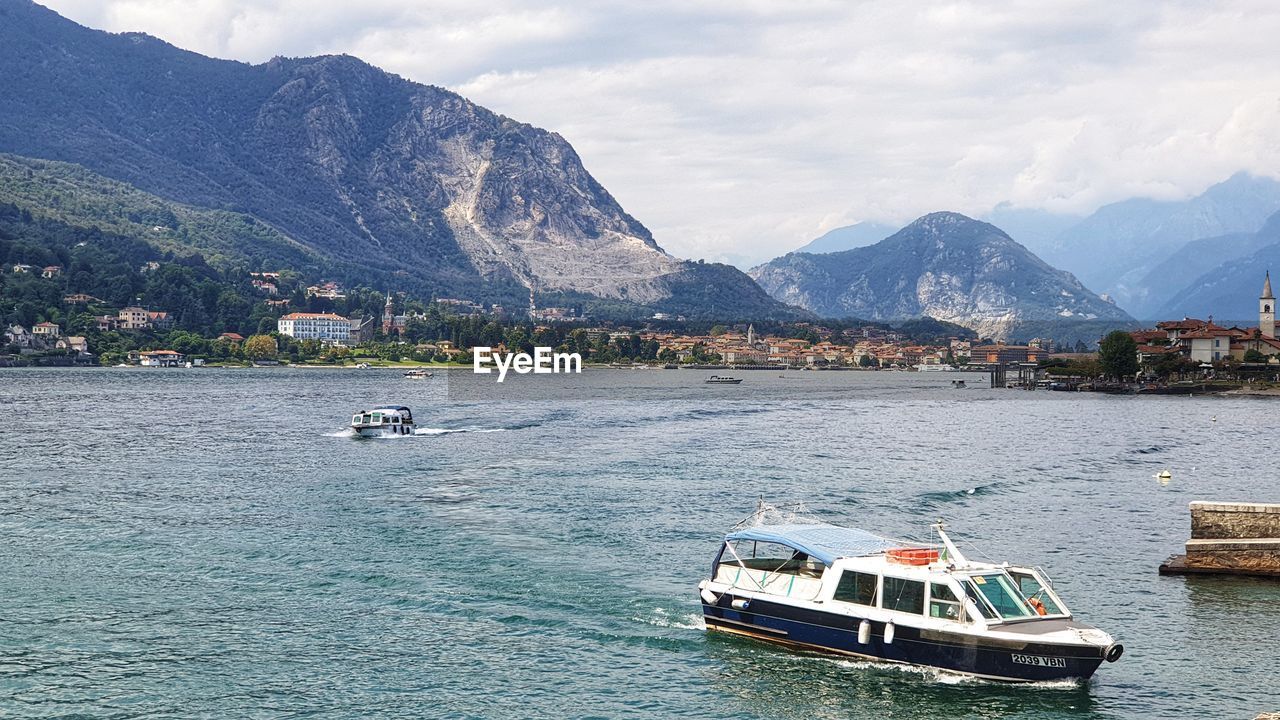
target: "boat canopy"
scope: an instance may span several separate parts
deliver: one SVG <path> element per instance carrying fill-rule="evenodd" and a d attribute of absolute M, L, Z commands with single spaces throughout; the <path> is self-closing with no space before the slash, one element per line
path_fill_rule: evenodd
<path fill-rule="evenodd" d="M 903 547 L 904 543 L 879 536 L 865 531 L 824 524 L 782 524 L 752 527 L 730 533 L 725 538 L 726 542 L 737 541 L 753 541 L 778 543 L 803 552 L 829 566 L 837 559 L 844 557 L 855 557 L 879 554 L 890 549 Z"/>

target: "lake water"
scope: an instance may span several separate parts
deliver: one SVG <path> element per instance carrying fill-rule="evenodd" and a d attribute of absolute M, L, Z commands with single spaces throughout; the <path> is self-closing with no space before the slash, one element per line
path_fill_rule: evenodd
<path fill-rule="evenodd" d="M 380 370 L 0 370 L 0 405 L 8 417 L 0 441 L 0 716 L 82 718 L 187 717 L 408 717 L 1060 718 L 1251 717 L 1280 707 L 1275 671 L 1280 654 L 1280 583 L 1247 579 L 1158 577 L 1156 566 L 1186 542 L 1191 499 L 1280 501 L 1274 457 L 1277 401 L 1239 398 L 1134 398 L 950 387 L 954 375 L 748 371 L 741 386 L 706 386 L 699 371 L 588 370 L 579 376 L 509 376 L 504 384 L 459 370 L 418 381 Z M 1046 566 L 1077 616 L 1117 636 L 1127 653 L 1082 685 L 1011 686 L 804 654 L 703 631 L 696 590 L 725 530 L 752 511 L 759 496 L 775 502 L 801 501 L 822 518 L 900 537 L 926 537 L 928 522 L 944 517 L 953 535 L 990 556 Z M 342 432 L 353 410 L 381 402 L 404 402 L 432 434 L 391 440 L 356 440 Z M 1164 468 L 1174 475 L 1168 486 L 1153 477 Z"/>

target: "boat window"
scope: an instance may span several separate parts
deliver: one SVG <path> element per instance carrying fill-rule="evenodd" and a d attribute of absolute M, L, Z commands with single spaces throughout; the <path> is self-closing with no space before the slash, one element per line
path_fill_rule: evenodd
<path fill-rule="evenodd" d="M 1024 598 L 1014 585 L 1011 578 L 1002 572 L 982 575 L 975 575 L 969 580 L 986 599 L 999 615 L 1005 618 L 1014 618 L 1027 617 L 1034 614 Z"/>
<path fill-rule="evenodd" d="M 382 424 L 382 414 L 376 412 L 372 414 L 372 424 Z"/>
<path fill-rule="evenodd" d="M 874 574 L 851 571 L 844 571 L 841 577 L 834 594 L 835 600 L 869 606 L 876 606 L 876 593 L 878 576 Z"/>
<path fill-rule="evenodd" d="M 361 421 L 361 416 L 357 414 L 353 416 L 352 421 L 353 424 L 359 424 Z"/>
<path fill-rule="evenodd" d="M 882 606 L 886 609 L 916 614 L 924 614 L 924 582 L 885 576 Z"/>
<path fill-rule="evenodd" d="M 820 576 L 825 566 L 819 561 L 810 557 L 805 553 L 780 543 L 765 542 L 748 540 L 741 540 L 730 543 L 734 553 L 726 552 L 721 560 L 722 564 L 736 565 L 740 559 L 743 566 L 751 569 L 782 573 Z"/>
<path fill-rule="evenodd" d="M 1040 581 L 1034 574 L 1010 570 L 1009 574 L 1016 582 L 1019 590 L 1034 606 L 1034 601 L 1038 601 L 1043 604 L 1046 614 L 1050 615 L 1063 614 L 1064 612 L 1055 599 L 1053 595 Z"/>
<path fill-rule="evenodd" d="M 931 582 L 930 587 L 930 617 L 959 621 L 961 615 L 961 604 L 949 586 Z"/>
<path fill-rule="evenodd" d="M 980 594 L 974 585 L 971 580 L 965 580 L 962 585 L 968 599 L 975 605 L 982 616 L 987 619 L 994 619 L 998 617 L 984 597 Z"/>

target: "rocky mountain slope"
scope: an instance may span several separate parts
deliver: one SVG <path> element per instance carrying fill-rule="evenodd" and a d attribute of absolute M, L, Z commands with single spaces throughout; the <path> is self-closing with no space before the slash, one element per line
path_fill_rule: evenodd
<path fill-rule="evenodd" d="M 572 147 L 560 136 L 499 115 L 448 91 L 407 81 L 348 56 L 272 60 L 260 66 L 207 58 L 140 34 L 110 34 L 81 27 L 27 0 L 5 0 L 0 13 L 0 152 L 76 163 L 166 200 L 250 215 L 334 262 L 356 264 L 425 292 L 515 301 L 537 293 L 605 299 L 614 307 L 699 313 L 706 283 L 718 282 L 717 295 L 734 316 L 788 317 L 797 314 L 769 297 L 732 267 L 684 262 L 665 253 L 649 232 L 588 173 Z"/>
<path fill-rule="evenodd" d="M 925 315 L 969 327 L 987 336 L 1006 337 L 1016 324 L 1029 321 L 1074 320 L 1132 320 L 1122 309 L 1097 297 L 1070 274 L 1049 266 L 996 227 L 956 213 L 942 212 L 926 215 L 875 245 L 831 254 L 792 253 L 751 270 L 750 275 L 776 299 L 801 306 L 825 317 L 853 316 L 877 320 L 891 320 Z"/>

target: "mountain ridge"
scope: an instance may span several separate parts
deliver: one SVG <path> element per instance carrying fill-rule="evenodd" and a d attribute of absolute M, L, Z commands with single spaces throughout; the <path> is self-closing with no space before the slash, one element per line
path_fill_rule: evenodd
<path fill-rule="evenodd" d="M 936 212 L 923 216 L 875 245 L 829 254 L 792 253 L 752 269 L 749 274 L 775 298 L 798 305 L 826 317 L 856 316 L 874 320 L 890 320 L 923 315 L 969 327 L 989 336 L 1006 337 L 1018 322 L 1068 319 L 1132 321 L 1126 313 L 1092 293 L 1070 274 L 1048 265 L 995 226 L 953 212 Z"/>
<path fill-rule="evenodd" d="M 336 262 L 359 263 L 386 279 L 403 272 L 418 290 L 516 303 L 529 295 L 589 297 L 641 311 L 697 312 L 702 283 L 717 281 L 735 316 L 800 317 L 806 314 L 776 302 L 736 270 L 675 259 L 587 172 L 575 150 L 560 135 L 499 115 L 443 88 L 415 83 L 347 55 L 275 59 L 256 65 L 204 57 L 140 33 L 110 34 L 80 26 L 26 0 L 0 5 L 0 63 L 16 71 L 0 75 L 0 93 L 12 101 L 0 105 L 0 152 L 74 163 L 169 201 L 251 215 Z"/>

